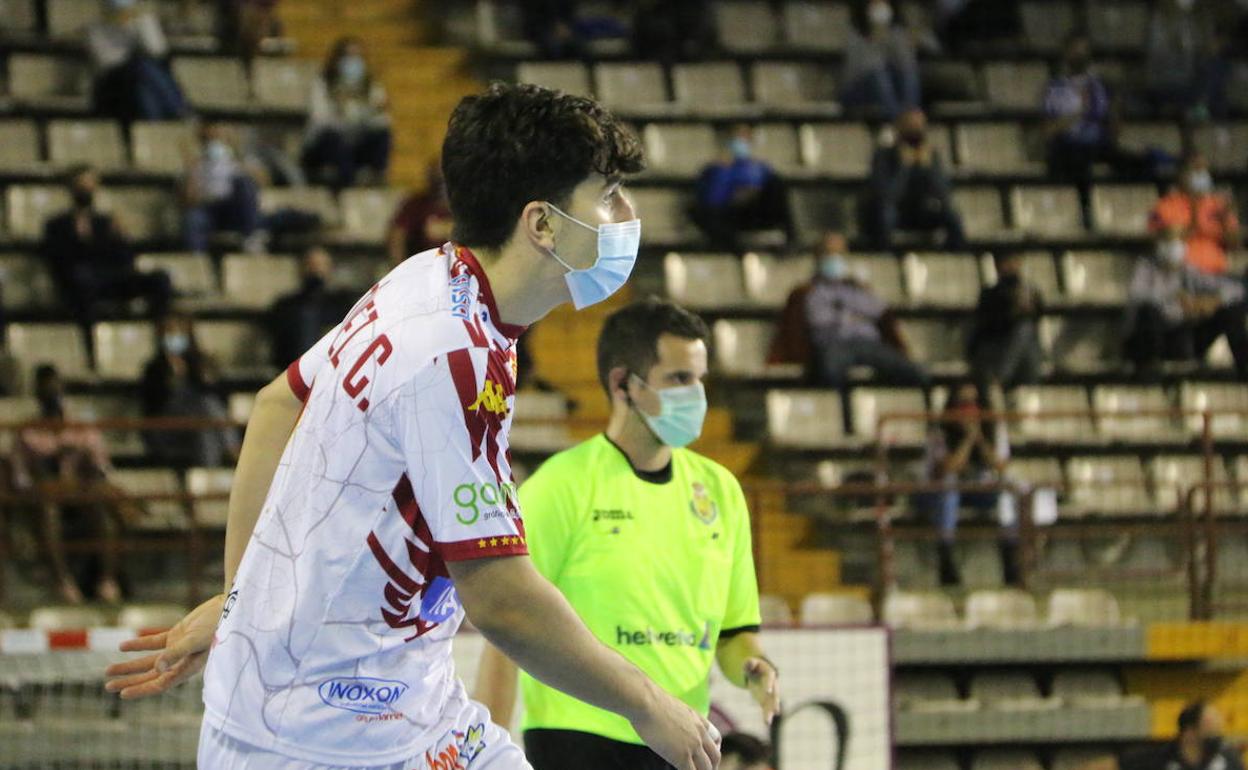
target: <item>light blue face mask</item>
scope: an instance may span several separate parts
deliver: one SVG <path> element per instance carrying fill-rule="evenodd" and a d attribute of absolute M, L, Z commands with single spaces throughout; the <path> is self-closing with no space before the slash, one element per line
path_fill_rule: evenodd
<path fill-rule="evenodd" d="M 163 340 L 165 351 L 173 355 L 178 356 L 185 354 L 189 348 L 189 338 L 186 334 L 176 333 L 171 333 L 164 336 Z"/>
<path fill-rule="evenodd" d="M 734 158 L 739 159 L 749 159 L 752 154 L 752 146 L 750 140 L 740 137 L 735 137 L 729 141 L 729 149 Z"/>
<path fill-rule="evenodd" d="M 644 386 L 658 393 L 661 400 L 661 408 L 659 416 L 652 416 L 638 409 L 639 414 L 662 443 L 673 448 L 684 448 L 700 437 L 708 407 L 703 383 L 698 382 L 691 385 L 659 389 L 655 389 L 638 376 L 637 378 Z"/>
<path fill-rule="evenodd" d="M 821 258 L 819 264 L 820 274 L 825 278 L 832 280 L 842 280 L 849 277 L 850 272 L 848 262 L 844 254 L 834 253 L 825 255 Z"/>
<path fill-rule="evenodd" d="M 367 73 L 367 65 L 359 55 L 349 54 L 342 57 L 338 63 L 338 74 L 343 83 L 349 87 L 355 87 L 363 81 Z"/>
<path fill-rule="evenodd" d="M 634 219 L 623 222 L 609 223 L 594 227 L 567 214 L 552 204 L 546 203 L 552 210 L 570 221 L 597 233 L 597 255 L 595 263 L 589 268 L 579 270 L 572 267 L 554 251 L 549 251 L 557 262 L 569 271 L 565 277 L 575 309 L 579 310 L 605 300 L 621 288 L 630 276 L 636 261 L 640 243 L 640 219 Z"/>

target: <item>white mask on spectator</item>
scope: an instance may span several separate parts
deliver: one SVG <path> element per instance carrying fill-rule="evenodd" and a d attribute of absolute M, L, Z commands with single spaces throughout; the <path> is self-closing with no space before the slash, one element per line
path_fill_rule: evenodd
<path fill-rule="evenodd" d="M 1213 191 L 1213 181 L 1210 172 L 1204 169 L 1189 173 L 1187 179 L 1188 187 L 1193 192 L 1197 194 L 1204 195 Z"/>
<path fill-rule="evenodd" d="M 189 339 L 188 335 L 180 333 L 170 333 L 163 336 L 163 342 L 165 350 L 172 355 L 179 356 L 185 354 L 189 348 Z"/>
<path fill-rule="evenodd" d="M 226 142 L 219 140 L 210 140 L 205 147 L 205 154 L 208 160 L 215 163 L 219 163 L 227 161 L 232 158 L 232 150 Z"/>
<path fill-rule="evenodd" d="M 1157 256 L 1162 263 L 1175 269 L 1183 265 L 1186 255 L 1186 245 L 1184 241 L 1180 239 L 1167 239 L 1159 242 L 1157 248 Z"/>
<path fill-rule="evenodd" d="M 868 11 L 868 16 L 869 20 L 874 26 L 881 27 L 886 27 L 892 23 L 894 14 L 890 4 L 877 2 L 872 4 Z"/>
<path fill-rule="evenodd" d="M 838 253 L 830 253 L 822 256 L 819 263 L 820 273 L 822 276 L 830 280 L 845 280 L 849 275 L 850 271 L 848 262 L 844 254 Z"/>
<path fill-rule="evenodd" d="M 349 87 L 355 87 L 363 81 L 367 73 L 367 68 L 365 62 L 360 56 L 353 54 L 347 54 L 340 59 L 337 66 L 339 76 L 343 84 Z"/>

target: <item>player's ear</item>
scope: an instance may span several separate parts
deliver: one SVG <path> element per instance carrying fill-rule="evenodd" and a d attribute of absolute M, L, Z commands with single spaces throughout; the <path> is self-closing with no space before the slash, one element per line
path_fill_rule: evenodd
<path fill-rule="evenodd" d="M 522 210 L 518 226 L 524 236 L 533 247 L 544 252 L 553 250 L 555 246 L 554 217 L 547 204 L 541 201 L 530 201 Z"/>

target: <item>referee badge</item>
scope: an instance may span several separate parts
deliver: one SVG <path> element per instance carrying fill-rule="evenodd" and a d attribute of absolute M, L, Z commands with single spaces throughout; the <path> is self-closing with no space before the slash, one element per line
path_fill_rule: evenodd
<path fill-rule="evenodd" d="M 693 514 L 702 522 L 707 525 L 711 524 L 717 519 L 718 511 L 716 503 L 711 499 L 705 486 L 699 482 L 693 482 L 692 487 L 693 496 L 690 505 Z"/>

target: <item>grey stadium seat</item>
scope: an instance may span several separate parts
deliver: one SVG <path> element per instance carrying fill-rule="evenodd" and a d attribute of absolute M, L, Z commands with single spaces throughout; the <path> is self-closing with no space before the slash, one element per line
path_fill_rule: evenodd
<path fill-rule="evenodd" d="M 736 320 L 720 319 L 712 325 L 714 344 L 713 348 L 716 369 L 723 374 L 732 376 L 753 377 L 764 376 L 767 372 L 767 357 L 772 340 L 775 334 L 775 325 L 772 321 L 751 319 Z"/>
<path fill-rule="evenodd" d="M 981 283 L 978 264 L 974 256 L 967 254 L 926 253 L 922 254 L 910 253 L 903 258 L 903 269 L 909 298 L 914 305 L 961 309 L 970 309 L 976 304 Z"/>
<path fill-rule="evenodd" d="M 1092 406 L 1100 415 L 1097 422 L 1099 432 L 1108 439 L 1130 442 L 1144 443 L 1182 440 L 1182 433 L 1173 416 L 1165 414 L 1151 413 L 1175 407 L 1161 386 L 1132 385 L 1101 385 L 1094 386 L 1092 393 Z M 1142 414 L 1145 410 L 1151 414 Z"/>
<path fill-rule="evenodd" d="M 1162 455 L 1150 459 L 1147 464 L 1156 500 L 1161 510 L 1168 512 L 1177 510 L 1187 502 L 1184 498 L 1192 487 L 1203 483 L 1205 476 L 1204 456 L 1198 455 Z M 1230 488 L 1220 487 L 1213 490 L 1213 512 L 1220 514 L 1235 513 L 1237 494 Z M 1226 484 L 1230 479 L 1226 466 L 1221 456 L 1214 455 L 1212 465 L 1212 478 L 1215 484 Z M 1206 507 L 1203 490 L 1195 493 L 1191 499 L 1194 512 L 1203 513 Z"/>
<path fill-rule="evenodd" d="M 90 372 L 80 331 L 75 324 L 39 323 L 13 323 L 8 326 L 8 347 L 26 371 L 42 363 L 54 364 L 64 378 L 79 379 L 88 376 Z"/>
<path fill-rule="evenodd" d="M 1080 237 L 1085 233 L 1077 189 L 1073 187 L 1053 186 L 1016 186 L 1011 191 L 1011 202 L 1015 225 L 1029 235 L 1047 238 L 1063 238 Z"/>
<path fill-rule="evenodd" d="M 273 369 L 269 364 L 269 336 L 265 330 L 245 321 L 204 321 L 196 323 L 196 335 L 200 348 L 213 357 L 226 377 L 270 377 Z"/>
<path fill-rule="evenodd" d="M 901 261 L 890 254 L 853 254 L 848 259 L 852 274 L 875 294 L 890 305 L 906 305 L 909 301 L 903 285 Z"/>
<path fill-rule="evenodd" d="M 596 64 L 594 71 L 596 90 L 599 100 L 610 109 L 624 114 L 672 108 L 671 102 L 667 92 L 666 77 L 660 64 L 652 62 L 642 62 L 616 63 L 612 62 Z"/>
<path fill-rule="evenodd" d="M 965 322 L 958 319 L 933 318 L 929 319 L 906 319 L 899 322 L 901 331 L 916 359 L 934 373 L 941 376 L 963 376 L 967 370 L 965 359 Z"/>
<path fill-rule="evenodd" d="M 33 120 L 19 119 L 7 119 L 0 122 L 0 171 L 30 172 L 39 169 L 42 163 L 42 154 L 40 148 L 40 133 L 37 125 Z"/>
<path fill-rule="evenodd" d="M 260 196 L 260 209 L 267 214 L 281 208 L 291 208 L 313 213 L 320 217 L 321 224 L 326 227 L 335 227 L 341 222 L 340 211 L 332 193 L 329 189 L 321 187 L 300 187 L 296 188 L 267 188 L 262 190 Z"/>
<path fill-rule="evenodd" d="M 676 302 L 692 309 L 741 306 L 747 304 L 741 260 L 733 254 L 682 254 L 673 252 L 665 256 L 664 263 L 665 286 L 668 295 Z"/>
<path fill-rule="evenodd" d="M 958 154 L 960 168 L 965 171 L 989 174 L 1014 175 L 1035 172 L 1040 166 L 1028 158 L 1022 128 L 1016 123 L 962 123 L 955 128 L 955 142 Z"/>
<path fill-rule="evenodd" d="M 1060 303 L 1064 299 L 1058 278 L 1057 269 L 1051 253 L 1044 251 L 1031 251 L 1022 254 L 1022 275 L 1024 280 L 1040 292 L 1046 304 L 1051 305 Z M 989 286 L 996 285 L 998 278 L 995 263 L 990 254 L 985 256 L 981 261 L 981 271 L 985 279 L 985 285 Z"/>
<path fill-rule="evenodd" d="M 836 177 L 863 178 L 869 173 L 871 160 L 875 145 L 873 138 L 867 127 L 857 124 L 803 124 L 799 130 L 802 153 L 806 165 L 816 171 Z"/>
<path fill-rule="evenodd" d="M 642 136 L 646 150 L 648 169 L 658 173 L 690 177 L 696 176 L 707 164 L 716 160 L 719 153 L 718 142 L 714 129 L 707 123 L 651 123 L 643 129 Z"/>
<path fill-rule="evenodd" d="M 1070 485 L 1071 512 L 1076 513 L 1092 513 L 1107 516 L 1127 516 L 1152 514 L 1158 511 L 1147 491 L 1147 481 L 1139 456 L 1129 455 L 1095 457 L 1073 457 L 1067 461 L 1067 475 Z"/>
<path fill-rule="evenodd" d="M 59 167 L 68 167 L 80 164 L 91 164 L 104 172 L 126 168 L 127 155 L 120 127 L 115 121 L 73 119 L 75 120 L 53 120 L 48 125 L 49 162 Z"/>
<path fill-rule="evenodd" d="M 839 229 L 851 238 L 857 234 L 857 219 L 854 213 L 856 203 L 852 195 L 824 186 L 816 186 L 811 188 L 793 187 L 788 192 L 790 212 L 800 242 L 813 243 L 826 229 Z"/>
<path fill-rule="evenodd" d="M 770 165 L 782 176 L 792 177 L 803 173 L 802 164 L 797 134 L 789 124 L 772 123 L 755 126 L 753 134 L 753 153 L 754 157 Z"/>
<path fill-rule="evenodd" d="M 1134 267 L 1134 260 L 1126 254 L 1096 251 L 1071 251 L 1063 254 L 1060 260 L 1067 297 L 1072 303 L 1113 306 L 1126 305 L 1128 291 Z"/>
<path fill-rule="evenodd" d="M 782 7 L 782 22 L 784 37 L 789 46 L 796 49 L 824 52 L 834 52 L 843 50 L 851 24 L 849 9 L 847 4 L 818 2 L 813 0 L 788 0 Z"/>
<path fill-rule="evenodd" d="M 298 262 L 292 257 L 265 255 L 247 255 L 236 254 L 226 256 L 222 262 L 223 294 L 229 301 L 241 307 L 258 310 L 267 309 L 280 297 L 298 289 L 300 280 Z"/>
<path fill-rule="evenodd" d="M 766 396 L 769 441 L 778 446 L 796 448 L 821 448 L 838 446 L 844 443 L 842 408 L 839 394 L 833 391 L 813 390 L 769 390 Z"/>
<path fill-rule="evenodd" d="M 210 256 L 188 253 L 149 253 L 136 257 L 136 267 L 143 271 L 163 270 L 169 275 L 174 287 L 180 295 L 191 297 L 208 297 L 220 294 L 215 270 Z"/>
<path fill-rule="evenodd" d="M 1107 50 L 1137 50 L 1143 47 L 1148 31 L 1150 12 L 1147 2 L 1112 0 L 1108 2 L 1098 2 L 1087 5 L 1088 32 L 1094 49 Z"/>
<path fill-rule="evenodd" d="M 154 331 L 150 323 L 133 321 L 115 322 L 102 322 L 95 324 L 92 330 L 97 358 L 97 371 L 102 377 L 121 380 L 138 380 L 144 367 L 156 351 Z"/>
<path fill-rule="evenodd" d="M 673 100 L 683 109 L 694 114 L 711 115 L 739 113 L 746 105 L 746 91 L 740 68 L 736 63 L 729 62 L 681 63 L 672 68 Z"/>
<path fill-rule="evenodd" d="M 516 79 L 522 83 L 531 83 L 558 90 L 574 95 L 592 96 L 593 92 L 588 71 L 585 65 L 578 62 L 522 62 L 517 66 Z"/>
<path fill-rule="evenodd" d="M 1147 233 L 1148 218 L 1157 198 L 1155 188 L 1150 185 L 1095 185 L 1092 191 L 1093 226 L 1100 232 L 1113 235 L 1132 237 L 1144 237 Z"/>
<path fill-rule="evenodd" d="M 339 198 L 343 227 L 342 236 L 349 241 L 379 245 L 384 244 L 391 220 L 406 194 L 402 189 L 386 188 L 351 188 L 341 191 Z"/>
<path fill-rule="evenodd" d="M 233 480 L 233 470 L 229 468 L 192 468 L 187 471 L 186 478 L 187 491 L 198 498 L 210 495 L 227 495 L 231 491 Z M 214 529 L 221 529 L 225 527 L 228 516 L 228 500 L 220 497 L 216 499 L 197 499 L 194 503 L 195 518 L 198 525 Z"/>
<path fill-rule="evenodd" d="M 294 58 L 278 58 L 261 56 L 252 60 L 251 84 L 258 104 L 264 108 L 294 111 L 305 111 L 308 107 L 313 82 L 318 75 L 315 63 Z"/>
<path fill-rule="evenodd" d="M 1048 416 L 1044 412 L 1087 412 L 1090 408 L 1089 397 L 1084 387 L 1075 385 L 1038 385 L 1018 387 L 1014 395 L 1014 410 L 1025 416 L 1015 426 L 1015 439 L 1054 443 L 1077 443 L 1097 440 L 1091 416 Z"/>
<path fill-rule="evenodd" d="M 70 108 L 86 109 L 88 105 L 87 94 L 89 75 L 83 63 L 77 60 L 61 56 L 29 54 L 11 54 L 8 59 L 8 71 L 9 95 L 19 104 L 35 107 Z"/>
<path fill-rule="evenodd" d="M 6 209 L 8 233 L 14 237 L 28 239 L 42 238 L 44 224 L 48 218 L 65 210 L 70 205 L 69 192 L 62 186 L 40 185 L 23 185 L 13 184 L 6 189 Z"/>
<path fill-rule="evenodd" d="M 51 307 L 55 305 L 58 298 L 51 274 L 47 266 L 36 255 L 0 253 L 0 306 L 10 310 L 26 310 Z"/>
<path fill-rule="evenodd" d="M 1117 318 L 1110 319 L 1094 317 L 1068 317 L 1059 318 L 1047 317 L 1041 321 L 1041 333 L 1042 343 L 1051 353 L 1051 358 L 1058 369 L 1075 372 L 1095 372 L 1111 370 L 1117 367 L 1121 361 L 1120 322 Z"/>
<path fill-rule="evenodd" d="M 148 186 L 116 186 L 105 188 L 100 195 L 100 207 L 113 213 L 123 231 L 134 240 L 154 239 L 172 236 L 180 231 L 180 225 L 177 202 L 172 191 Z"/>
<path fill-rule="evenodd" d="M 1202 126 L 1195 129 L 1193 137 L 1196 148 L 1205 156 L 1214 172 L 1242 171 L 1248 168 L 1248 122 L 1240 122 Z"/>
<path fill-rule="evenodd" d="M 172 70 L 188 99 L 196 108 L 235 110 L 248 108 L 249 103 L 249 83 L 240 60 L 228 58 L 196 57 L 178 57 L 173 60 Z"/>
<path fill-rule="evenodd" d="M 115 472 L 115 481 L 122 492 L 140 499 L 145 495 L 181 495 L 183 488 L 176 471 L 166 468 L 125 468 Z M 187 521 L 187 509 L 183 503 L 174 499 L 156 500 L 140 500 L 139 503 L 146 515 L 137 523 L 140 529 L 152 531 L 165 531 L 185 529 Z"/>
<path fill-rule="evenodd" d="M 778 20 L 769 3 L 764 0 L 723 0 L 712 6 L 720 44 L 726 50 L 733 53 L 759 53 L 774 47 L 779 35 Z"/>
<path fill-rule="evenodd" d="M 1012 237 L 1013 233 L 1007 226 L 1000 192 L 994 187 L 965 187 L 959 186 L 953 192 L 953 204 L 956 211 L 961 215 L 966 235 L 973 240 L 996 240 Z"/>
<path fill-rule="evenodd" d="M 37 31 L 38 23 L 38 13 L 35 0 L 0 0 L 0 35 L 28 35 Z"/>
<path fill-rule="evenodd" d="M 76 41 L 82 38 L 89 26 L 103 19 L 104 5 L 94 0 L 47 0 L 46 9 L 49 36 L 54 39 Z"/>
<path fill-rule="evenodd" d="M 926 441 L 927 427 L 925 421 L 909 419 L 887 421 L 881 427 L 879 420 L 887 415 L 907 415 L 926 414 L 927 407 L 923 391 L 918 388 L 880 387 L 854 387 L 850 396 L 853 431 L 860 439 L 875 441 L 879 439 L 891 446 L 920 446 Z"/>
<path fill-rule="evenodd" d="M 1021 3 L 1021 17 L 1024 31 L 1023 38 L 1027 44 L 1036 49 L 1047 52 L 1058 52 L 1076 26 L 1076 14 L 1072 3 L 1040 0 Z"/>
<path fill-rule="evenodd" d="M 1173 122 L 1132 122 L 1123 124 L 1119 130 L 1118 142 L 1122 148 L 1137 151 L 1145 151 L 1151 148 L 1163 150 L 1177 157 L 1183 153 L 1183 138 L 1181 128 Z"/>
<path fill-rule="evenodd" d="M 870 624 L 874 622 L 874 613 L 870 603 L 862 597 L 847 593 L 825 593 L 817 592 L 806 595 L 801 603 L 800 612 L 801 624 L 806 625 L 831 624 Z"/>
<path fill-rule="evenodd" d="M 137 121 L 131 125 L 131 160 L 136 169 L 164 174 L 181 174 L 185 169 L 185 157 L 196 145 L 196 129 L 191 123 L 161 121 L 148 122 Z"/>
<path fill-rule="evenodd" d="M 755 101 L 769 111 L 805 113 L 822 111 L 834 114 L 840 111 L 836 101 L 837 94 L 835 80 L 829 67 L 797 62 L 756 62 L 752 68 L 753 92 Z"/>
<path fill-rule="evenodd" d="M 1180 385 L 1179 394 L 1180 407 L 1185 410 L 1228 410 L 1223 414 L 1217 414 L 1211 417 L 1211 431 L 1216 439 L 1248 439 L 1248 416 L 1237 413 L 1248 409 L 1248 390 L 1242 384 L 1215 383 L 1187 381 Z M 1200 436 L 1203 428 L 1203 419 L 1198 414 L 1187 417 L 1187 428 L 1192 435 Z"/>
<path fill-rule="evenodd" d="M 1039 111 L 1045 86 L 1050 77 L 1048 66 L 1042 62 L 991 62 L 984 64 L 982 72 L 988 101 L 996 107 L 1009 110 L 1035 112 Z"/>
<path fill-rule="evenodd" d="M 792 291 L 812 278 L 816 270 L 815 260 L 809 256 L 778 256 L 753 253 L 748 253 L 741 259 L 746 293 L 753 304 L 778 309 L 783 307 Z"/>
<path fill-rule="evenodd" d="M 668 245 L 682 243 L 698 237 L 698 232 L 687 213 L 693 202 L 690 192 L 668 188 L 648 188 L 634 187 L 629 190 L 634 206 L 645 225 L 643 233 L 643 245 Z"/>

